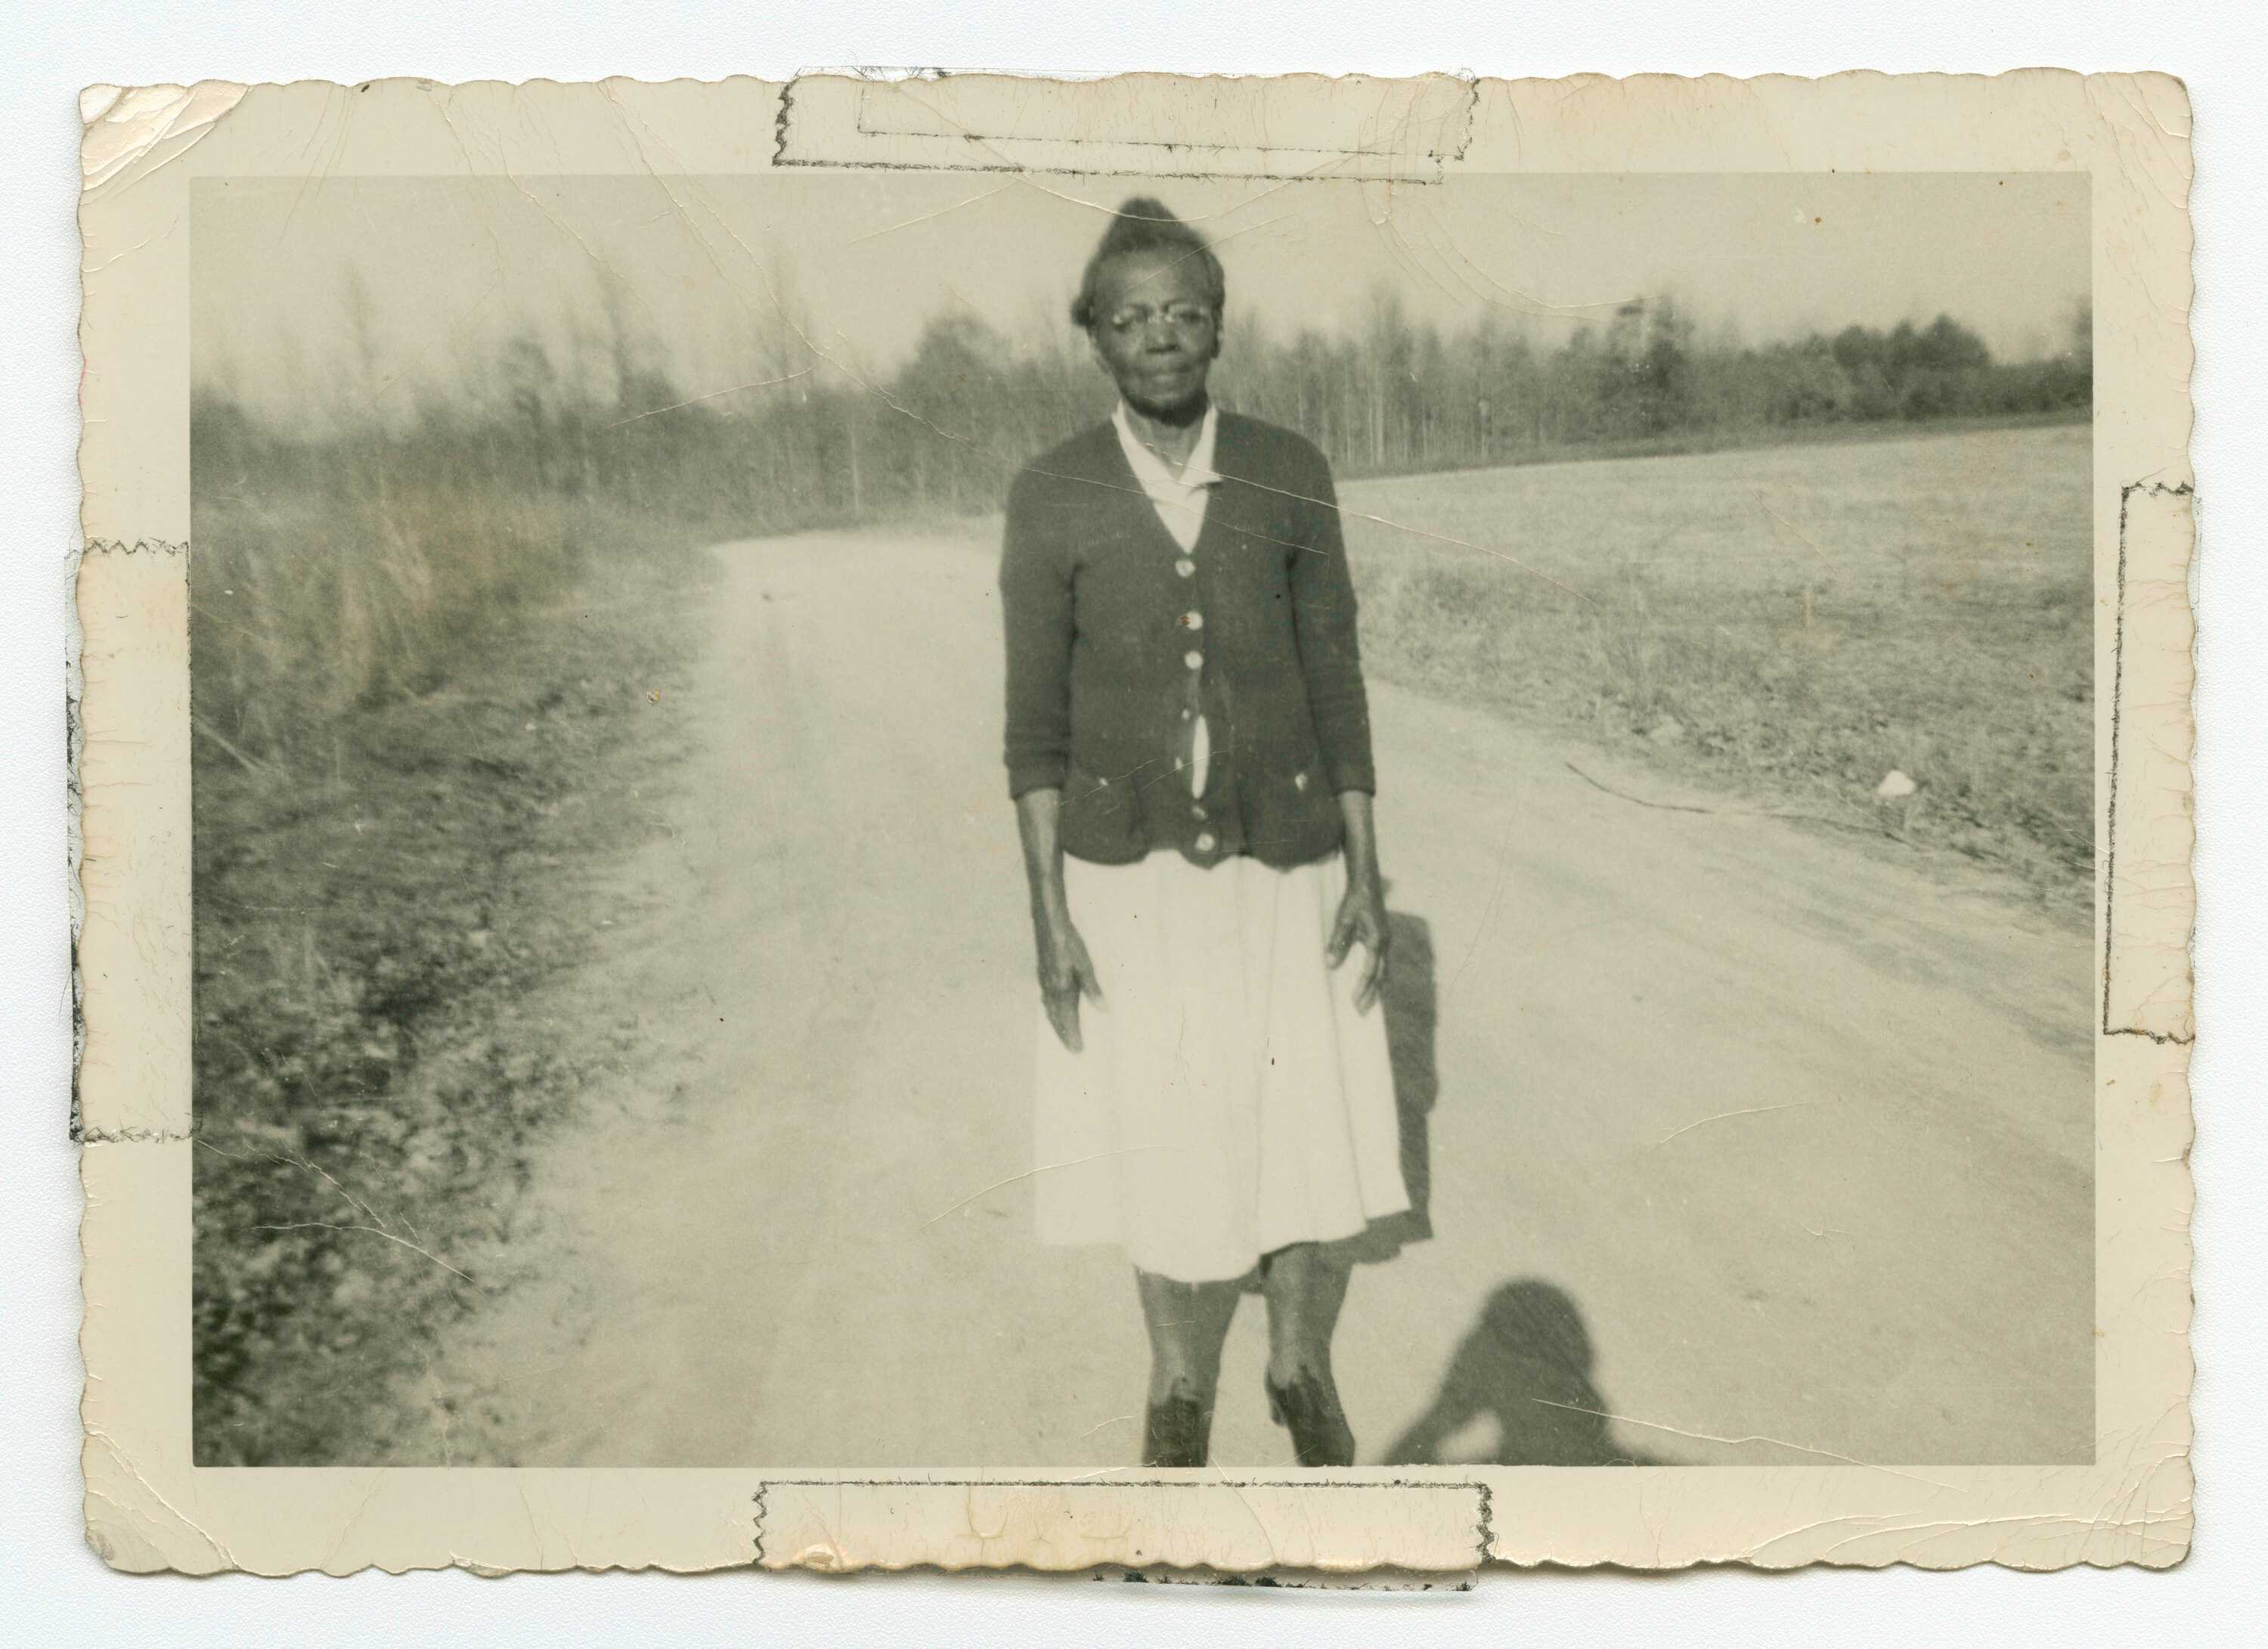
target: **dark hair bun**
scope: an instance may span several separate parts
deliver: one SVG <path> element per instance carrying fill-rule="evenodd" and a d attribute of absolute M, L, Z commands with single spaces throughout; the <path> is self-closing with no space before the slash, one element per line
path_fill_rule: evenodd
<path fill-rule="evenodd" d="M 1112 259 L 1130 254 L 1162 251 L 1194 259 L 1205 283 L 1209 300 L 1217 314 L 1225 305 L 1225 271 L 1204 236 L 1182 222 L 1155 197 L 1134 196 L 1120 204 L 1085 269 L 1079 289 L 1071 306 L 1071 319 L 1082 330 L 1091 329 L 1095 322 L 1095 291 L 1101 269 Z"/>

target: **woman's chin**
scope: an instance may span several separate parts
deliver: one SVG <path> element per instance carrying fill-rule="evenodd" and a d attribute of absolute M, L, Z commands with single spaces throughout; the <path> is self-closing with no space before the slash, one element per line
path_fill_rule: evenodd
<path fill-rule="evenodd" d="M 1205 403 L 1205 385 L 1201 377 L 1191 383 L 1121 386 L 1121 391 L 1130 406 L 1143 416 L 1166 423 L 1184 422 L 1201 413 Z"/>

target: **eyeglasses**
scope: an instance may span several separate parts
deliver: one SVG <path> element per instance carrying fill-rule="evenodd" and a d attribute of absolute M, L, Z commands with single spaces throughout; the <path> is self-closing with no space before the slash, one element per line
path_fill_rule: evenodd
<path fill-rule="evenodd" d="M 1208 306 L 1186 303 L 1173 303 L 1156 310 L 1145 306 L 1131 306 L 1112 312 L 1105 322 L 1116 335 L 1125 338 L 1147 330 L 1153 321 L 1162 321 L 1174 330 L 1186 334 L 1195 334 L 1209 328 L 1214 322 L 1214 312 Z"/>

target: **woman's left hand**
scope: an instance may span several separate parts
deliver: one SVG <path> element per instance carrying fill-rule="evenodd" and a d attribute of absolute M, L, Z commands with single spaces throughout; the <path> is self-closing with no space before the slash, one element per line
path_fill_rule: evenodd
<path fill-rule="evenodd" d="M 1351 876 L 1340 904 L 1327 946 L 1327 961 L 1334 970 L 1344 963 L 1352 945 L 1359 941 L 1368 951 L 1368 961 L 1355 999 L 1358 1011 L 1366 1012 L 1377 999 L 1387 980 L 1390 939 L 1381 883 L 1373 873 Z"/>

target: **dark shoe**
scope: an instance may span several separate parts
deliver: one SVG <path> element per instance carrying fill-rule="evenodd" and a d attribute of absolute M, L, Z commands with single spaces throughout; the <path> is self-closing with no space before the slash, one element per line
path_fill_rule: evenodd
<path fill-rule="evenodd" d="M 1357 1445 L 1332 1382 L 1312 1369 L 1301 1368 L 1289 1385 L 1281 1387 L 1263 1375 L 1272 1420 L 1291 1431 L 1299 1465 L 1305 1468 L 1353 1466 Z"/>
<path fill-rule="evenodd" d="M 1192 1397 L 1174 1396 L 1148 1407 L 1142 1463 L 1148 1468 L 1203 1468 L 1208 1461 L 1211 1415 Z"/>

